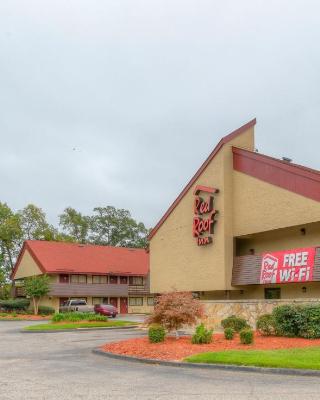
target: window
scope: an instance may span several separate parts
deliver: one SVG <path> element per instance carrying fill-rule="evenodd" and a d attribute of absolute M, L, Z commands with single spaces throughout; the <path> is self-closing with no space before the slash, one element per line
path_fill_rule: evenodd
<path fill-rule="evenodd" d="M 59 282 L 62 283 L 69 283 L 69 275 L 65 274 L 60 274 L 59 277 Z"/>
<path fill-rule="evenodd" d="M 129 305 L 132 306 L 142 306 L 143 304 L 143 298 L 141 297 L 133 297 L 129 298 Z"/>
<path fill-rule="evenodd" d="M 281 289 L 279 288 L 266 288 L 264 289 L 265 299 L 280 299 L 281 297 Z"/>
<path fill-rule="evenodd" d="M 128 281 L 127 276 L 120 276 L 120 284 L 127 284 Z"/>
<path fill-rule="evenodd" d="M 112 284 L 117 284 L 118 282 L 118 277 L 116 276 L 110 276 L 109 279 L 109 283 Z"/>
<path fill-rule="evenodd" d="M 107 276 L 105 275 L 93 275 L 92 278 L 92 283 L 95 284 L 106 284 L 107 282 Z"/>
<path fill-rule="evenodd" d="M 147 305 L 149 306 L 153 306 L 154 304 L 154 298 L 152 297 L 148 297 L 147 300 Z"/>
<path fill-rule="evenodd" d="M 129 277 L 129 283 L 130 285 L 143 286 L 143 277 L 136 277 L 134 276 L 132 277 L 133 276 Z"/>
<path fill-rule="evenodd" d="M 86 284 L 87 282 L 87 276 L 85 275 L 71 275 L 71 283 L 82 284 Z"/>
<path fill-rule="evenodd" d="M 102 304 L 103 303 L 102 298 L 98 297 L 93 297 L 92 300 L 92 304 L 94 305 L 98 304 Z"/>

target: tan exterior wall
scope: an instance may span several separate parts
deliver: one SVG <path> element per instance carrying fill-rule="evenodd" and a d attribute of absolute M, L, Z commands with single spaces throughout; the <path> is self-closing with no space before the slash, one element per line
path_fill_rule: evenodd
<path fill-rule="evenodd" d="M 160 293 L 172 290 L 202 291 L 222 289 L 228 286 L 227 282 L 231 280 L 232 267 L 233 263 L 232 206 L 232 173 L 233 167 L 231 145 L 253 150 L 254 146 L 253 127 L 230 142 L 221 149 L 206 168 L 198 179 L 166 220 L 152 239 L 150 245 L 150 268 L 151 292 Z M 218 188 L 220 192 L 215 197 L 215 207 L 219 212 L 213 238 L 213 245 L 207 246 L 197 246 L 195 239 L 192 235 L 193 205 L 194 198 L 193 193 L 194 187 L 198 184 Z"/>
<path fill-rule="evenodd" d="M 305 224 L 271 231 L 257 234 L 245 236 L 237 240 L 237 255 L 248 255 L 250 249 L 254 249 L 256 254 L 260 254 L 266 251 L 276 251 L 312 246 L 320 246 L 320 222 L 315 223 Z M 300 233 L 303 227 L 305 230 L 305 234 Z"/>
<path fill-rule="evenodd" d="M 44 306 L 50 307 L 54 308 L 57 313 L 59 310 L 59 298 L 54 297 L 50 297 L 46 296 L 41 299 L 39 305 Z"/>
<path fill-rule="evenodd" d="M 143 305 L 141 306 L 128 306 L 128 313 L 147 314 L 149 314 L 153 312 L 154 307 L 149 305 L 148 305 L 147 301 L 148 297 L 153 297 L 151 296 L 144 296 L 143 299 Z M 136 297 L 138 297 L 137 295 Z"/>
<path fill-rule="evenodd" d="M 41 275 L 43 273 L 42 272 L 33 258 L 30 254 L 28 250 L 26 250 L 23 255 L 21 259 L 19 267 L 15 275 L 15 279 L 19 279 L 31 276 L 37 275 Z"/>
<path fill-rule="evenodd" d="M 267 231 L 292 226 L 316 222 L 320 220 L 320 202 L 315 201 L 297 194 L 262 181 L 237 171 L 233 171 L 233 188 L 234 194 L 233 213 L 234 217 L 233 226 L 234 236 L 240 236 L 254 233 Z"/>

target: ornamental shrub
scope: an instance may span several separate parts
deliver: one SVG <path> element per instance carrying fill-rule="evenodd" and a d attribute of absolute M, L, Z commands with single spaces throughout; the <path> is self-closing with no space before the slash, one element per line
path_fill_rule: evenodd
<path fill-rule="evenodd" d="M 253 330 L 250 328 L 245 328 L 240 331 L 240 340 L 241 344 L 252 344 L 253 342 L 254 337 Z"/>
<path fill-rule="evenodd" d="M 151 324 L 155 323 L 161 325 L 169 332 L 175 331 L 177 339 L 179 337 L 178 330 L 182 328 L 185 325 L 193 326 L 197 321 L 197 319 L 203 317 L 203 307 L 199 300 L 195 299 L 190 292 L 175 292 L 166 293 L 158 297 L 152 315 L 147 319 L 147 323 Z"/>
<path fill-rule="evenodd" d="M 234 338 L 235 330 L 233 328 L 229 327 L 228 327 L 224 329 L 224 335 L 226 340 L 232 340 Z"/>
<path fill-rule="evenodd" d="M 274 319 L 275 325 L 275 331 L 276 335 L 290 337 L 299 336 L 299 332 L 301 327 L 305 325 L 301 311 L 301 308 L 293 305 L 282 305 L 274 308 L 272 312 L 272 315 Z"/>
<path fill-rule="evenodd" d="M 3 310 L 8 312 L 15 311 L 19 312 L 20 311 L 26 311 L 29 306 L 30 302 L 28 299 L 22 298 L 17 298 L 19 299 L 0 300 L 0 308 Z"/>
<path fill-rule="evenodd" d="M 89 321 L 107 321 L 108 319 L 107 317 L 102 315 L 89 313 L 73 312 L 69 312 L 65 313 L 55 313 L 52 318 L 52 322 L 56 323 L 64 321 L 69 322 Z"/>
<path fill-rule="evenodd" d="M 269 336 L 275 334 L 275 322 L 274 318 L 272 314 L 262 314 L 257 320 L 256 327 L 260 334 L 264 336 Z"/>
<path fill-rule="evenodd" d="M 47 306 L 39 306 L 38 309 L 38 313 L 42 315 L 50 315 L 55 313 L 55 309 L 51 307 Z M 34 312 L 33 310 L 32 308 L 32 312 Z"/>
<path fill-rule="evenodd" d="M 156 343 L 163 342 L 164 340 L 166 335 L 165 328 L 159 324 L 152 324 L 149 326 L 148 333 L 149 341 L 152 343 Z"/>
<path fill-rule="evenodd" d="M 296 311 L 299 315 L 299 329 L 298 336 L 311 339 L 320 338 L 320 305 L 307 305 L 305 306 L 296 307 Z"/>
<path fill-rule="evenodd" d="M 232 315 L 221 321 L 221 324 L 224 329 L 226 328 L 230 328 L 234 329 L 235 332 L 239 332 L 243 329 L 246 328 L 250 327 L 249 326 L 246 320 L 242 318 Z"/>
<path fill-rule="evenodd" d="M 202 323 L 196 327 L 196 331 L 192 337 L 192 343 L 195 344 L 207 344 L 212 342 L 212 335 L 213 331 L 212 329 L 210 330 L 206 329 L 203 323 Z"/>

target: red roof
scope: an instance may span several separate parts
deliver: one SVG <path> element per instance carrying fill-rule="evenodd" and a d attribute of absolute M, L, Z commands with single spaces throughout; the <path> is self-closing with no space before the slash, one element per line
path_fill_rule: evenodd
<path fill-rule="evenodd" d="M 233 148 L 233 168 L 237 171 L 241 172 L 261 180 L 303 196 L 319 202 L 320 200 L 320 172 L 316 170 L 261 154 L 234 147 Z"/>
<path fill-rule="evenodd" d="M 90 245 L 86 245 L 71 243 L 48 241 L 27 240 L 24 244 L 12 274 L 13 279 L 22 257 L 25 251 L 28 250 L 43 273 L 50 273 L 101 274 L 147 275 L 149 270 L 149 255 L 145 249 L 138 249 L 118 247 Z"/>
<path fill-rule="evenodd" d="M 176 199 L 153 229 L 149 235 L 148 239 L 151 240 L 158 230 L 169 216 L 199 177 L 208 165 L 223 146 L 225 144 L 229 142 L 239 135 L 255 125 L 256 123 L 256 118 L 247 123 L 236 130 L 227 135 L 222 138 L 214 149 L 202 165 L 188 183 Z"/>

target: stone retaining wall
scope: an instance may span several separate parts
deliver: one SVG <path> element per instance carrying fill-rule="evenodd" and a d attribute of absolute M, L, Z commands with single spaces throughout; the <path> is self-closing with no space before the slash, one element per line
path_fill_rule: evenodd
<path fill-rule="evenodd" d="M 309 304 L 320 303 L 320 299 L 314 298 L 315 299 L 275 300 L 239 300 L 235 301 L 231 300 L 227 300 L 213 301 L 214 300 L 200 301 L 204 304 L 206 316 L 204 320 L 205 325 L 216 330 L 221 329 L 221 320 L 231 315 L 235 315 L 246 319 L 252 327 L 255 327 L 256 321 L 260 315 L 272 312 L 273 308 L 279 305 L 290 304 Z"/>

